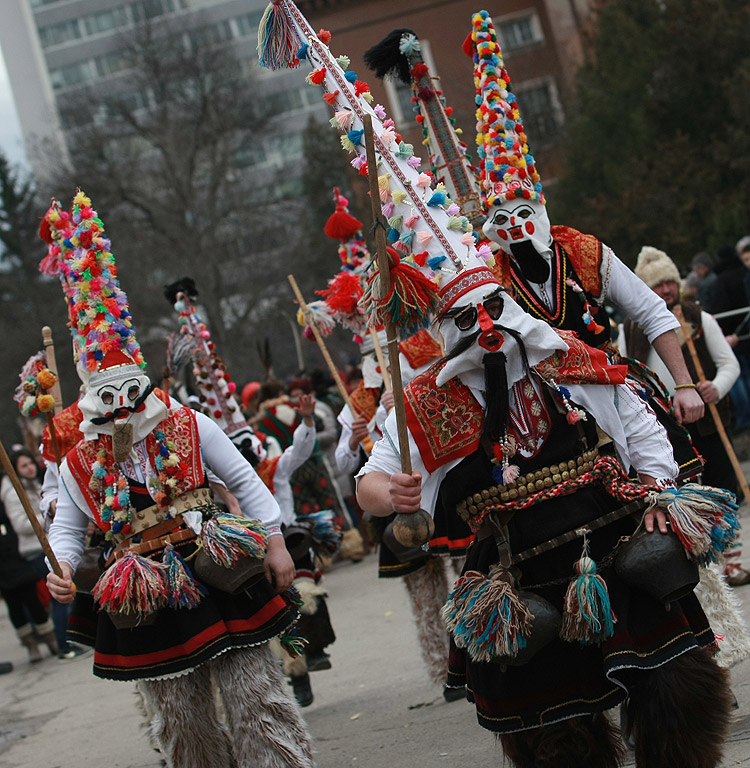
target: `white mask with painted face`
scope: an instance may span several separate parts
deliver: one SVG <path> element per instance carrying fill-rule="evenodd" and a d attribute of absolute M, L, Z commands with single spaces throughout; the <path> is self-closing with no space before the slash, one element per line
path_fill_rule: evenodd
<path fill-rule="evenodd" d="M 112 435 L 116 425 L 130 424 L 133 430 L 133 443 L 138 442 L 143 439 L 167 416 L 168 408 L 152 391 L 145 399 L 138 409 L 131 411 L 150 385 L 150 381 L 138 365 L 126 365 L 92 374 L 89 380 L 86 392 L 78 403 L 84 418 L 79 427 L 86 440 L 92 440 L 103 434 Z M 95 424 L 92 420 L 110 417 L 114 413 L 119 415 L 101 424 Z"/>
<path fill-rule="evenodd" d="M 539 255 L 551 254 L 552 244 L 551 229 L 546 206 L 538 202 L 532 202 L 517 198 L 492 207 L 482 229 L 486 237 L 500 245 L 506 253 L 511 253 L 511 244 L 530 241 Z"/>
<path fill-rule="evenodd" d="M 495 325 L 515 331 L 524 342 L 529 364 L 533 366 L 550 356 L 557 350 L 567 350 L 567 345 L 557 333 L 544 322 L 535 319 L 521 309 L 505 291 L 498 292 L 499 285 L 488 284 L 472 289 L 459 298 L 452 309 L 452 315 L 441 320 L 440 328 L 448 354 L 463 340 L 480 331 L 479 336 L 469 348 L 446 363 L 436 378 L 437 385 L 441 386 L 455 376 L 472 388 L 482 390 L 484 386 L 484 373 L 483 358 L 487 353 L 501 351 L 506 357 L 506 369 L 509 386 L 524 377 L 525 371 L 521 351 L 513 335 L 502 330 L 493 330 Z"/>

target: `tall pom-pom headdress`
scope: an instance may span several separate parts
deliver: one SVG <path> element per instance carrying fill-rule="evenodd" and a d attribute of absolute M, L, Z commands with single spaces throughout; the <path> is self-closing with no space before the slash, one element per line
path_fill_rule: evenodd
<path fill-rule="evenodd" d="M 200 393 L 199 398 L 203 411 L 227 434 L 238 449 L 250 460 L 248 453 L 253 454 L 259 462 L 265 454 L 262 444 L 244 417 L 237 393 L 237 387 L 221 357 L 217 353 L 211 334 L 196 305 L 198 293 L 194 281 L 187 276 L 164 287 L 164 296 L 179 314 L 180 337 L 188 342 L 185 347 L 190 353 L 195 381 Z"/>
<path fill-rule="evenodd" d="M 259 31 L 259 50 L 264 53 L 260 63 L 275 70 L 306 60 L 313 70 L 306 80 L 311 87 L 319 87 L 323 98 L 333 109 L 332 126 L 339 131 L 342 147 L 353 156 L 352 165 L 362 176 L 376 173 L 382 214 L 387 224 L 387 238 L 390 249 L 391 283 L 388 291 L 382 291 L 378 273 L 371 277 L 369 310 L 376 315 L 376 326 L 387 320 L 401 329 L 411 329 L 428 321 L 431 315 L 479 284 L 497 282 L 487 265 L 492 253 L 478 254 L 470 221 L 451 198 L 444 184 L 434 182 L 433 174 L 419 171 L 422 161 L 414 153 L 414 147 L 403 141 L 381 105 L 370 106 L 373 99 L 368 85 L 349 68 L 350 60 L 345 56 L 334 57 L 328 46 L 330 34 L 317 34 L 292 0 L 274 0 Z M 364 129 L 365 115 L 372 121 L 377 167 L 369 169 L 366 155 Z M 297 40 L 296 55 L 290 56 L 289 39 Z M 278 55 L 270 56 L 268 51 L 276 51 Z"/>
<path fill-rule="evenodd" d="M 380 79 L 390 75 L 411 86 L 413 105 L 424 137 L 423 144 L 429 149 L 431 170 L 437 179 L 444 182 L 450 196 L 460 206 L 462 213 L 470 219 L 474 228 L 479 229 L 484 220 L 476 175 L 477 170 L 471 164 L 466 145 L 460 138 L 462 130 L 456 127 L 452 108 L 448 106 L 443 92 L 436 84 L 423 57 L 420 40 L 411 29 L 396 29 L 364 54 L 365 63 Z"/>
<path fill-rule="evenodd" d="M 540 177 L 530 150 L 517 102 L 491 17 L 486 11 L 480 11 L 472 17 L 472 30 L 464 44 L 464 51 L 473 58 L 477 111 L 477 142 L 480 165 L 480 179 L 482 202 L 486 209 L 516 198 L 545 203 Z"/>
<path fill-rule="evenodd" d="M 70 214 L 73 228 L 66 240 L 74 249 L 67 264 L 67 280 L 70 286 L 71 318 L 77 361 L 100 380 L 116 368 L 119 375 L 123 366 L 132 366 L 133 372 L 139 374 L 145 365 L 129 309 L 128 298 L 119 285 L 114 257 L 111 251 L 111 244 L 105 233 L 103 222 L 91 205 L 91 200 L 80 190 L 74 198 Z"/>

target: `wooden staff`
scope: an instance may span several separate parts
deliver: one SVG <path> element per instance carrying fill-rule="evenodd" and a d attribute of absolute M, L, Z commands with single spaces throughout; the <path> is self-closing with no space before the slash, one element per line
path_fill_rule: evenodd
<path fill-rule="evenodd" d="M 386 248 L 386 225 L 380 204 L 377 164 L 371 115 L 365 114 L 363 121 L 372 212 L 375 231 L 376 251 L 380 280 L 381 296 L 386 296 L 390 290 L 390 265 Z M 399 357 L 399 348 L 394 325 L 385 317 L 384 322 L 387 338 L 387 344 L 395 407 L 401 467 L 404 474 L 411 475 L 412 469 L 404 399 Z M 427 543 L 434 532 L 434 523 L 431 516 L 424 510 L 420 509 L 414 514 L 398 514 L 394 520 L 393 529 L 394 536 L 404 547 L 415 547 Z"/>
<path fill-rule="evenodd" d="M 309 309 L 304 299 L 293 275 L 289 274 L 288 279 L 297 300 L 298 304 L 302 311 L 308 318 L 309 326 L 311 329 L 325 361 L 334 380 L 340 395 L 345 403 L 349 408 L 353 418 L 356 418 L 357 412 L 354 407 L 350 397 L 326 346 L 321 333 L 312 317 Z M 371 439 L 368 435 L 362 442 L 363 446 L 368 453 L 371 452 L 373 443 Z"/>
<path fill-rule="evenodd" d="M 375 352 L 383 377 L 386 391 L 392 391 L 392 382 L 389 370 L 386 364 L 383 352 L 377 332 L 374 327 L 370 327 L 369 332 L 373 342 Z"/>
<path fill-rule="evenodd" d="M 57 380 L 49 392 L 53 396 L 55 403 L 55 414 L 60 413 L 63 409 L 63 404 L 61 388 L 56 361 L 51 328 L 45 325 L 41 330 L 47 363 L 47 368 L 55 374 Z"/>
<path fill-rule="evenodd" d="M 50 438 L 56 463 L 59 467 L 62 459 L 60 448 L 53 417 L 63 410 L 62 395 L 60 381 L 57 369 L 52 332 L 50 326 L 44 326 L 41 330 L 45 352 L 47 368 L 55 374 L 56 380 L 54 385 L 49 391 L 55 401 L 54 414 L 51 412 L 46 413 L 47 423 L 50 434 Z"/>
<path fill-rule="evenodd" d="M 54 573 L 60 578 L 64 578 L 63 573 L 48 540 L 43 528 L 30 504 L 28 497 L 16 473 L 2 442 L 0 440 L 0 462 L 4 470 L 8 476 L 21 502 L 25 512 L 40 543 L 44 552 L 48 559 Z"/>
<path fill-rule="evenodd" d="M 750 489 L 730 440 L 727 434 L 715 403 L 707 403 L 710 412 L 725 449 L 733 467 L 740 488 L 746 500 L 750 501 Z M 685 321 L 681 306 L 677 305 L 673 308 L 673 312 L 679 321 L 686 339 L 687 345 L 695 367 L 699 382 L 707 381 L 703 367 L 700 361 L 690 329 Z"/>

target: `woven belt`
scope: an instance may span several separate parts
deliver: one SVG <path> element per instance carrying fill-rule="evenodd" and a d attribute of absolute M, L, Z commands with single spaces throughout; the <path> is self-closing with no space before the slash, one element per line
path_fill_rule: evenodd
<path fill-rule="evenodd" d="M 479 514 L 488 506 L 508 502 L 568 481 L 592 470 L 599 456 L 598 448 L 594 448 L 573 459 L 539 469 L 518 477 L 513 483 L 492 486 L 470 496 L 458 503 L 456 509 L 463 520 L 467 521 Z"/>
<path fill-rule="evenodd" d="M 105 564 L 109 564 L 129 551 L 138 554 L 147 554 L 164 547 L 168 543 L 175 544 L 195 539 L 195 533 L 185 526 L 182 514 L 193 509 L 205 506 L 214 500 L 210 488 L 199 488 L 184 493 L 174 499 L 171 506 L 177 511 L 171 513 L 173 517 L 167 517 L 166 512 L 155 505 L 133 512 L 131 519 L 131 530 L 127 537 L 120 538 Z M 142 542 L 138 543 L 131 543 L 132 538 L 141 533 Z"/>

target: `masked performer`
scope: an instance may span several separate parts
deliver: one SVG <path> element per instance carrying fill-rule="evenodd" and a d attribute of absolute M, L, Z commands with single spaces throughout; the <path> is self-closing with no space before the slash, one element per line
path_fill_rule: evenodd
<path fill-rule="evenodd" d="M 51 594 L 63 603 L 75 600 L 72 618 L 79 638 L 95 647 L 94 674 L 107 680 L 140 681 L 155 714 L 151 726 L 170 765 L 186 768 L 194 766 L 261 765 L 284 767 L 312 766 L 310 738 L 265 641 L 288 630 L 297 612 L 282 593 L 293 583 L 294 567 L 281 536 L 278 504 L 221 429 L 207 417 L 170 403 L 168 396 L 150 387 L 125 297 L 117 282 L 113 256 L 101 221 L 84 194 L 77 194 L 71 211 L 73 252 L 67 265 L 73 288 L 71 302 L 78 338 L 79 360 L 90 372 L 86 393 L 80 402 L 82 440 L 68 453 L 60 468 L 60 491 L 49 539 L 64 573 L 47 577 Z M 75 594 L 72 578 L 81 555 L 84 536 L 90 519 L 102 530 L 109 544 L 104 571 L 90 597 Z M 207 471 L 211 469 L 237 498 L 243 517 L 219 514 L 208 489 Z M 211 680 L 221 694 L 225 718 L 221 721 L 211 691 Z"/>
<path fill-rule="evenodd" d="M 478 535 L 443 613 L 452 635 L 451 670 L 454 684 L 466 683 L 481 725 L 499 734 L 506 754 L 516 766 L 616 766 L 622 758 L 619 734 L 603 713 L 629 696 L 638 766 L 717 766 L 726 729 L 730 699 L 725 674 L 709 655 L 715 638 L 692 591 L 683 588 L 664 605 L 664 595 L 634 585 L 633 574 L 619 568 L 620 537 L 632 536 L 637 524 L 622 508 L 637 499 L 655 499 L 678 475 L 671 448 L 654 415 L 625 380 L 625 366 L 610 366 L 604 354 L 522 312 L 487 268 L 470 260 L 441 290 L 440 325 L 448 356 L 405 389 L 413 475 L 402 474 L 391 440 L 379 441 L 359 480 L 358 499 L 365 510 L 377 515 L 439 509 L 466 518 Z M 668 535 L 663 512 L 658 507 L 644 515 L 645 530 L 654 538 Z M 625 471 L 635 468 L 642 484 L 627 481 Z M 721 522 L 729 530 L 736 524 L 730 509 Z M 395 435 L 393 418 L 384 424 L 384 432 Z M 658 583 L 658 570 L 649 575 Z"/>

